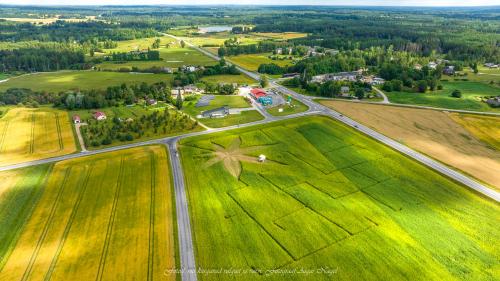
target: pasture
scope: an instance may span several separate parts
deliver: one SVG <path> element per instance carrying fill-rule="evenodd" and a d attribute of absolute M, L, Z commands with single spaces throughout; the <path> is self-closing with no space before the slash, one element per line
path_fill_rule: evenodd
<path fill-rule="evenodd" d="M 500 88 L 494 87 L 480 82 L 460 81 L 451 81 L 447 82 L 441 82 L 444 87 L 444 90 L 437 90 L 433 92 L 421 93 L 397 92 L 385 92 L 391 102 L 405 104 L 410 104 L 444 108 L 453 109 L 479 111 L 495 111 L 500 112 L 500 109 L 489 107 L 486 103 L 481 101 L 481 97 L 488 96 L 493 96 L 500 95 Z M 451 97 L 451 94 L 456 88 L 462 92 L 462 98 L 457 98 Z"/>
<path fill-rule="evenodd" d="M 270 53 L 264 53 L 260 54 L 246 54 L 234 56 L 227 57 L 226 59 L 231 62 L 236 64 L 248 70 L 253 71 L 257 71 L 259 66 L 262 64 L 268 64 L 272 63 L 276 64 L 280 66 L 286 66 L 292 64 L 292 60 L 287 59 L 279 60 L 273 60 L 268 57 L 272 54 Z"/>
<path fill-rule="evenodd" d="M 7 82 L 0 83 L 0 91 L 4 91 L 10 88 L 28 88 L 37 91 L 55 92 L 79 89 L 79 90 L 100 89 L 105 89 L 109 86 L 115 86 L 125 83 L 129 85 L 135 84 L 139 84 L 143 82 L 150 84 L 163 81 L 169 83 L 172 79 L 172 74 L 154 74 L 132 73 L 106 72 L 102 71 L 62 71 L 56 72 L 39 73 L 19 76 L 10 78 Z"/>
<path fill-rule="evenodd" d="M 500 118 L 466 114 L 452 114 L 434 110 L 419 109 L 338 101 L 330 101 L 322 100 L 321 104 L 330 107 L 359 122 L 387 136 L 436 159 L 450 166 L 457 168 L 478 179 L 500 190 L 500 174 L 496 171 L 500 171 L 500 149 L 494 150 L 492 146 L 498 145 Z"/>
<path fill-rule="evenodd" d="M 227 132 L 189 138 L 181 141 L 180 152 L 186 180 L 197 267 L 204 269 L 241 269 L 238 279 L 246 280 L 372 280 L 382 276 L 386 280 L 416 279 L 429 280 L 482 280 L 495 279 L 500 256 L 498 227 L 499 205 L 395 152 L 375 141 L 327 117 L 312 117 L 284 121 Z M 234 280 L 235 275 L 223 273 L 198 274 L 199 280 Z M 266 162 L 258 162 L 256 157 L 262 154 L 267 156 Z"/>
<path fill-rule="evenodd" d="M 6 165 L 56 156 L 73 153 L 77 150 L 70 121 L 68 115 L 65 111 L 46 108 L 31 109 L 25 108 L 11 108 L 0 120 L 0 165 Z"/>
<path fill-rule="evenodd" d="M 256 81 L 243 74 L 238 74 L 240 75 L 216 75 L 206 76 L 202 77 L 201 81 L 217 84 L 222 83 L 236 83 L 242 85 L 249 85 L 254 84 L 257 82 Z"/>
<path fill-rule="evenodd" d="M 148 146 L 60 162 L 50 166 L 40 166 L 0 173 L 6 183 L 0 192 L 0 264 L 0 280 L 175 280 L 176 275 L 164 275 L 164 270 L 175 267 L 175 256 L 173 204 L 166 150 L 159 146 Z"/>

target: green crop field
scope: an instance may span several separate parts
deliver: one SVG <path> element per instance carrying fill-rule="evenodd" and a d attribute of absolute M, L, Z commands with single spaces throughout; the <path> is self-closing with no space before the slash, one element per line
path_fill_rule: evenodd
<path fill-rule="evenodd" d="M 76 146 L 69 118 L 67 112 L 44 107 L 39 109 L 16 108 L 9 109 L 5 115 L 0 119 L 0 165 L 6 165 L 46 158 L 72 153 L 76 151 Z"/>
<path fill-rule="evenodd" d="M 83 90 L 94 89 L 104 89 L 110 86 L 120 85 L 124 83 L 131 85 L 143 82 L 150 84 L 163 81 L 169 83 L 172 79 L 172 74 L 146 74 L 124 73 L 114 72 L 92 71 L 63 71 L 59 72 L 41 73 L 28 75 L 24 75 L 12 78 L 8 81 L 0 84 L 0 91 L 4 91 L 10 88 L 28 88 L 37 91 L 41 91 L 56 92 L 77 89 Z"/>
<path fill-rule="evenodd" d="M 258 111 L 254 110 L 243 111 L 239 114 L 231 114 L 222 118 L 196 118 L 204 111 L 214 109 L 222 106 L 227 105 L 231 108 L 247 108 L 251 106 L 242 96 L 236 96 L 218 95 L 212 100 L 208 106 L 198 107 L 195 106 L 200 96 L 196 97 L 196 100 L 189 101 L 185 101 L 182 110 L 193 117 L 203 124 L 209 127 L 215 128 L 247 123 L 255 121 L 262 120 L 263 116 Z"/>
<path fill-rule="evenodd" d="M 241 75 L 220 75 L 204 76 L 201 80 L 206 82 L 215 83 L 213 84 L 224 83 L 236 83 L 242 85 L 249 85 L 257 83 L 258 82 L 254 80 L 243 74 L 239 74 Z"/>
<path fill-rule="evenodd" d="M 279 106 L 272 107 L 267 109 L 269 113 L 275 116 L 283 116 L 298 113 L 300 113 L 308 110 L 308 106 L 307 106 L 301 102 L 293 98 L 290 104 L 290 105 L 286 104 Z M 280 112 L 279 112 L 280 107 L 284 111 Z"/>
<path fill-rule="evenodd" d="M 186 139 L 181 142 L 180 151 L 187 185 L 197 267 L 203 269 L 224 269 L 240 271 L 234 275 L 227 273 L 197 274 L 200 280 L 286 280 L 455 280 L 493 280 L 498 276 L 500 253 L 498 225 L 500 214 L 500 206 L 373 140 L 327 117 L 308 117 Z M 266 162 L 257 162 L 257 155 L 266 154 Z"/>
<path fill-rule="evenodd" d="M 424 93 L 392 92 L 386 92 L 387 95 L 391 102 L 397 103 L 421 105 L 453 109 L 480 111 L 500 111 L 500 109 L 496 109 L 489 106 L 484 102 L 481 101 L 481 97 L 488 96 L 493 96 L 500 95 L 500 88 L 495 87 L 479 82 L 455 81 L 450 81 L 448 82 L 441 82 L 445 89 L 432 92 Z M 462 98 L 454 98 L 450 96 L 454 89 L 459 89 L 462 93 Z"/>
<path fill-rule="evenodd" d="M 262 54 L 247 54 L 235 56 L 227 57 L 227 60 L 236 64 L 248 70 L 253 71 L 257 71 L 258 67 L 262 64 L 268 64 L 272 63 L 276 64 L 280 66 L 286 66 L 292 64 L 292 60 L 287 59 L 281 60 L 273 60 L 268 57 L 272 53 L 264 53 Z"/>
<path fill-rule="evenodd" d="M 0 173 L 3 183 L 0 193 L 0 267 L 0 280 L 175 280 L 176 275 L 164 275 L 165 270 L 175 267 L 175 256 L 173 204 L 166 150 L 159 146 L 148 146 L 60 162 L 50 166 L 45 165 Z"/>

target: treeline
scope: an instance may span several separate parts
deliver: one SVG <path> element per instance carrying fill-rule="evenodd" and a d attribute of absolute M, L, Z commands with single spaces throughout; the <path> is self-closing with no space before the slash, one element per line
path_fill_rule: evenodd
<path fill-rule="evenodd" d="M 30 106 L 34 106 L 52 104 L 56 107 L 70 109 L 98 109 L 117 105 L 123 103 L 128 105 L 136 102 L 140 99 L 154 99 L 162 101 L 171 102 L 170 90 L 170 86 L 164 82 L 160 82 L 149 85 L 145 82 L 137 85 L 131 85 L 123 84 L 119 86 L 111 86 L 104 90 L 96 89 L 77 91 L 55 92 L 35 91 L 28 89 L 12 88 L 0 93 L 0 104 L 13 105 L 21 104 Z"/>
<path fill-rule="evenodd" d="M 254 54 L 259 53 L 272 52 L 279 47 L 284 47 L 288 45 L 284 42 L 262 41 L 257 44 L 243 45 L 232 45 L 220 47 L 218 50 L 218 55 L 222 57 L 225 56 L 233 56 L 243 54 Z"/>
<path fill-rule="evenodd" d="M 159 51 L 153 50 L 146 50 L 148 51 L 138 52 L 140 51 L 124 52 L 113 53 L 110 55 L 105 57 L 105 61 L 155 61 L 160 60 L 160 56 Z"/>
<path fill-rule="evenodd" d="M 407 67 L 394 63 L 384 63 L 379 70 L 379 75 L 387 81 L 383 84 L 382 89 L 387 92 L 396 91 L 412 91 L 425 92 L 429 89 L 432 90 L 441 89 L 442 87 L 438 82 L 442 75 L 443 65 L 438 65 L 435 69 L 431 69 L 427 66 L 422 67 L 422 69 L 418 69 Z"/>
<path fill-rule="evenodd" d="M 31 48 L 21 48 L 23 49 L 5 50 L 0 50 L 0 72 L 17 71 L 25 71 L 30 72 L 41 71 L 39 72 L 48 71 L 55 71 L 65 69 L 82 69 L 86 68 L 84 64 L 84 55 L 81 51 L 77 51 L 61 49 L 51 49 L 43 48 L 39 49 Z"/>
<path fill-rule="evenodd" d="M 183 86 L 193 84 L 200 81 L 201 78 L 205 76 L 230 74 L 228 75 L 239 75 L 240 73 L 234 65 L 227 65 L 225 60 L 221 59 L 217 65 L 213 66 L 206 66 L 197 70 L 193 72 L 179 72 L 175 74 L 172 82 L 173 86 Z"/>

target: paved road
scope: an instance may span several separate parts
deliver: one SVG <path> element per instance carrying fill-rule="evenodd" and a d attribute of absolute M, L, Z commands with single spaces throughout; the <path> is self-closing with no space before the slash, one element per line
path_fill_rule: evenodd
<path fill-rule="evenodd" d="M 379 103 L 390 104 L 390 102 L 388 98 L 384 92 L 379 89 L 375 87 L 372 87 L 372 89 L 374 89 L 381 97 L 382 95 L 383 101 Z"/>
<path fill-rule="evenodd" d="M 211 129 L 206 131 L 189 133 L 183 135 L 113 147 L 92 151 L 82 152 L 74 154 L 34 161 L 8 166 L 0 167 L 0 171 L 54 162 L 135 147 L 152 144 L 164 144 L 168 148 L 174 183 L 180 252 L 181 260 L 181 268 L 184 269 L 182 276 L 182 281 L 193 281 L 197 280 L 191 228 L 187 198 L 182 167 L 178 156 L 177 145 L 178 140 L 183 138 L 214 133 L 278 121 L 309 115 L 325 115 L 335 119 L 365 134 L 370 136 L 379 141 L 435 170 L 499 202 L 500 202 L 500 193 L 490 189 L 483 185 L 451 169 L 446 166 L 407 147 L 350 119 L 331 109 L 314 102 L 311 97 L 304 96 L 278 84 L 272 80 L 270 84 L 285 93 L 289 94 L 294 98 L 309 106 L 309 110 L 303 113 L 280 117 L 269 116 L 263 120 L 244 124 L 221 128 Z M 239 70 L 252 78 L 258 80 L 260 75 L 248 71 L 238 67 Z M 218 57 L 204 50 L 186 42 L 190 46 L 211 57 L 218 60 Z M 179 40 L 176 36 L 169 36 Z"/>

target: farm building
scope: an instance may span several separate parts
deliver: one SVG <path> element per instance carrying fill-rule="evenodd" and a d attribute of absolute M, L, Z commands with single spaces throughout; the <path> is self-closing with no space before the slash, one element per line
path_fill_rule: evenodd
<path fill-rule="evenodd" d="M 229 113 L 229 107 L 227 106 L 223 106 L 221 107 L 209 110 L 202 112 L 202 117 L 207 118 L 219 118 L 227 116 Z"/>
<path fill-rule="evenodd" d="M 489 105 L 493 107 L 500 107 L 500 96 L 498 96 L 496 97 L 490 98 L 485 102 Z"/>
<path fill-rule="evenodd" d="M 94 113 L 93 116 L 96 120 L 100 121 L 101 120 L 105 120 L 107 118 L 105 113 L 98 111 Z"/>
<path fill-rule="evenodd" d="M 81 119 L 79 115 L 73 115 L 73 119 L 72 117 L 74 124 L 79 124 L 81 123 Z"/>

